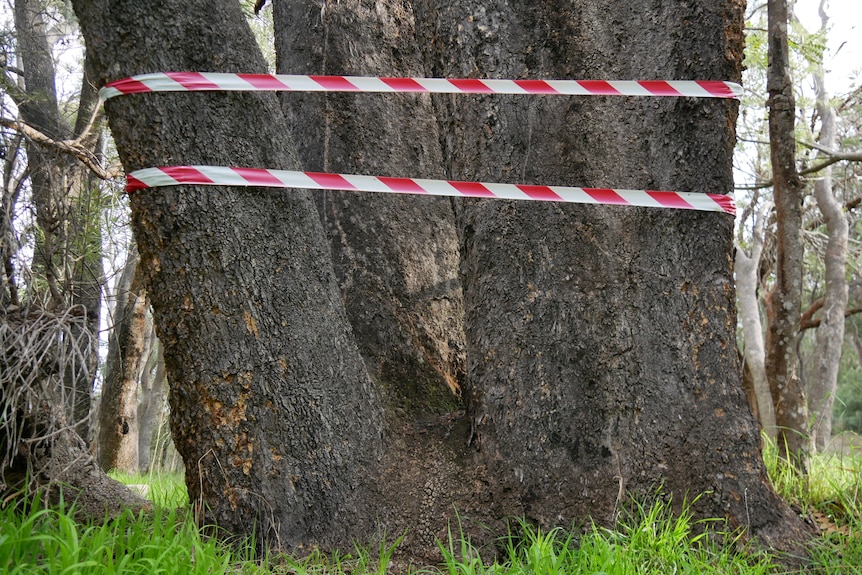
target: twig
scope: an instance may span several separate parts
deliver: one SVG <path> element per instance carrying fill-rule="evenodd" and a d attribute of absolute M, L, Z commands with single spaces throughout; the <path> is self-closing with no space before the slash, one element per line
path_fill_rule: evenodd
<path fill-rule="evenodd" d="M 106 169 L 101 166 L 94 154 L 80 143 L 83 135 L 73 140 L 55 140 L 29 125 L 18 120 L 0 117 L 0 126 L 14 130 L 36 143 L 64 154 L 72 156 L 82 163 L 101 179 L 106 180 L 118 178 L 123 175 L 122 170 L 115 168 Z"/>

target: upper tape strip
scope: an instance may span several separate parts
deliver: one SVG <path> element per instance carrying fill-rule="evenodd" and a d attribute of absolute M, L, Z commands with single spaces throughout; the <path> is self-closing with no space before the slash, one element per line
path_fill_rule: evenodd
<path fill-rule="evenodd" d="M 309 92 L 365 92 L 388 93 L 422 92 L 435 93 L 570 95 L 579 96 L 595 95 L 719 98 L 740 98 L 743 89 L 739 84 L 725 81 L 606 80 L 528 80 L 482 79 L 406 78 L 382 77 L 254 74 L 188 72 L 162 72 L 137 75 L 107 83 L 100 91 L 101 98 L 105 100 L 122 95 L 156 92 L 197 91 L 286 91 Z"/>

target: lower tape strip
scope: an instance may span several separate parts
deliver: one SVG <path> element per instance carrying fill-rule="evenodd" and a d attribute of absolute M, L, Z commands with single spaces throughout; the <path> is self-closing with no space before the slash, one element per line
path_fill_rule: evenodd
<path fill-rule="evenodd" d="M 251 168 L 211 166 L 173 166 L 147 168 L 134 171 L 127 175 L 127 192 L 162 186 L 191 185 L 211 185 L 319 189 L 446 196 L 565 202 L 587 204 L 622 205 L 721 212 L 735 215 L 735 205 L 731 196 L 726 195 L 683 192 L 531 185 L 420 179 Z"/>

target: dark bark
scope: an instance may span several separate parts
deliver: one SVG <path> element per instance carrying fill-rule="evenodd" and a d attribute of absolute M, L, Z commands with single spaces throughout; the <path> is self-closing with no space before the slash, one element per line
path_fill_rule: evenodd
<path fill-rule="evenodd" d="M 380 453 L 381 407 L 350 333 L 320 221 L 307 192 L 185 186 L 140 191 L 131 197 L 132 218 L 147 289 L 151 295 L 157 334 L 164 347 L 175 442 L 185 461 L 190 499 L 206 507 L 206 517 L 229 532 L 246 533 L 255 528 L 259 539 L 277 541 L 288 548 L 313 539 L 324 541 L 338 537 L 352 510 L 346 503 L 360 470 L 369 469 Z M 277 98 L 270 93 L 196 94 L 156 94 L 112 99 L 105 106 L 124 169 L 181 164 L 299 168 Z M 266 72 L 266 66 L 237 2 L 200 0 L 145 3 L 116 0 L 88 1 L 73 1 L 99 82 L 145 72 L 179 70 Z"/>
<path fill-rule="evenodd" d="M 744 397 L 736 345 L 736 321 L 732 269 L 732 219 L 721 215 L 654 210 L 465 200 L 459 213 L 468 343 L 468 395 L 476 448 L 489 468 L 497 513 L 518 512 L 543 525 L 566 524 L 588 514 L 600 522 L 611 521 L 628 491 L 642 494 L 660 484 L 680 502 L 686 494 L 707 493 L 695 506 L 699 514 L 725 517 L 773 546 L 793 548 L 806 537 L 802 524 L 768 485 L 759 452 L 759 434 Z M 452 178 L 730 193 L 736 103 L 719 101 L 593 98 L 589 99 L 472 97 L 448 102 L 446 140 Z M 742 55 L 742 1 L 686 3 L 621 2 L 540 3 L 504 1 L 423 2 L 428 36 L 436 39 L 433 76 L 722 79 L 739 80 Z"/>
<path fill-rule="evenodd" d="M 775 284 L 766 301 L 768 325 L 766 339 L 766 370 L 773 402 L 778 433 L 777 442 L 783 456 L 804 470 L 811 441 L 808 428 L 808 415 L 804 390 L 800 380 L 796 348 L 799 332 L 801 305 L 803 245 L 801 239 L 803 186 L 796 169 L 795 120 L 795 102 L 791 80 L 787 38 L 788 16 L 786 0 L 768 0 L 769 65 L 767 72 L 770 147 L 773 176 L 773 194 L 776 218 L 776 251 Z"/>
<path fill-rule="evenodd" d="M 392 406 L 425 412 L 442 413 L 457 407 L 464 367 L 463 305 L 458 274 L 458 247 L 451 202 L 446 198 L 427 198 L 345 192 L 316 193 L 317 204 L 329 239 L 336 272 L 356 339 L 371 374 L 388 392 Z M 436 120 L 429 95 L 284 94 L 283 105 L 293 130 L 303 168 L 314 171 L 441 178 L 443 171 Z M 422 76 L 422 59 L 413 25 L 412 9 L 405 2 L 348 0 L 327 4 L 322 12 L 316 0 L 279 1 L 273 4 L 278 70 L 283 73 L 400 76 Z"/>
<path fill-rule="evenodd" d="M 543 526 L 613 521 L 628 491 L 644 495 L 662 483 L 678 504 L 686 495 L 706 493 L 696 507 L 700 515 L 724 515 L 768 544 L 790 549 L 806 537 L 802 525 L 765 482 L 755 423 L 745 403 L 735 342 L 736 318 L 731 266 L 732 222 L 726 215 L 510 202 L 463 201 L 459 212 L 468 315 L 468 417 L 452 414 L 415 420 L 391 416 L 383 428 L 379 396 L 371 386 L 352 341 L 319 220 L 307 195 L 221 188 L 179 187 L 138 192 L 132 197 L 133 218 L 170 378 L 174 436 L 184 458 L 191 497 L 212 506 L 210 518 L 233 532 L 248 532 L 257 517 L 288 547 L 304 543 L 352 544 L 382 527 L 390 536 L 409 527 L 405 550 L 428 558 L 458 512 L 467 531 L 479 535 L 482 523 L 500 531 L 509 515 L 522 516 Z M 640 187 L 729 192 L 735 103 L 693 100 L 446 97 L 438 99 L 447 175 L 460 178 Z M 742 5 L 737 0 L 657 7 L 650 2 L 430 1 L 415 2 L 418 41 L 436 46 L 425 54 L 426 75 L 607 78 L 650 77 L 738 79 L 742 52 Z M 277 99 L 266 94 L 152 94 L 108 101 L 108 112 L 125 168 L 184 163 L 296 167 Z M 102 79 L 162 70 L 264 71 L 236 4 L 168 1 L 142 7 L 133 2 L 76 0 L 75 6 Z"/>

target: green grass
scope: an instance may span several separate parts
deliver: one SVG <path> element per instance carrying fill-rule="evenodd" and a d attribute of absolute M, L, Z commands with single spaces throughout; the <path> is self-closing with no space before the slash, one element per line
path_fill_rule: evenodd
<path fill-rule="evenodd" d="M 128 511 L 101 524 L 78 524 L 72 518 L 72 513 L 62 508 L 46 508 L 37 500 L 22 511 L 8 507 L 0 512 L 0 573 L 13 575 L 64 574 L 130 574 L 153 575 L 159 573 L 215 574 L 261 572 L 254 558 L 252 541 L 234 548 L 201 534 L 189 513 L 172 509 L 155 508 L 153 512 L 132 513 Z"/>
<path fill-rule="evenodd" d="M 10 507 L 0 510 L 0 574 L 140 574 L 179 573 L 293 575 L 385 575 L 401 538 L 365 547 L 357 546 L 352 554 L 326 553 L 316 550 L 304 557 L 257 556 L 253 540 L 226 542 L 197 527 L 190 513 L 184 482 L 181 475 L 131 476 L 114 474 L 115 478 L 128 484 L 148 483 L 155 510 L 136 514 L 128 512 L 99 524 L 77 524 L 68 509 L 48 508 L 35 501 L 25 509 Z M 721 521 L 695 521 L 687 504 L 677 515 L 662 497 L 653 497 L 648 503 L 632 501 L 613 530 L 596 526 L 577 536 L 560 529 L 545 531 L 522 521 L 514 523 L 509 534 L 499 541 L 502 552 L 496 557 L 483 557 L 456 525 L 439 547 L 441 555 L 440 565 L 411 569 L 415 575 L 590 575 L 690 573 L 755 575 L 787 573 L 774 557 L 748 549 Z M 779 493 L 814 516 L 828 530 L 812 548 L 812 572 L 830 575 L 862 574 L 862 517 L 859 494 L 862 489 L 862 457 L 819 455 L 812 459 L 808 479 L 779 462 L 774 446 L 767 446 L 764 460 Z"/>
<path fill-rule="evenodd" d="M 169 508 L 182 508 L 188 505 L 188 495 L 184 480 L 183 474 L 156 473 L 150 474 L 126 474 L 112 471 L 108 474 L 116 480 L 128 485 L 149 485 L 147 498 L 151 500 L 156 507 Z"/>

